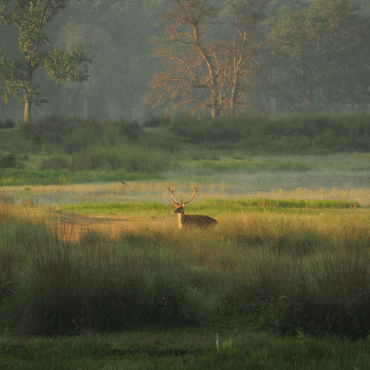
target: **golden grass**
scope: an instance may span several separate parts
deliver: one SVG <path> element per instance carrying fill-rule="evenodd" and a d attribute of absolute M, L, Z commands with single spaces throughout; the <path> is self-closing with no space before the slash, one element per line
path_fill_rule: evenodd
<path fill-rule="evenodd" d="M 196 297 L 203 294 L 211 312 L 217 304 L 226 313 L 245 309 L 251 296 L 257 302 L 260 297 L 271 297 L 275 300 L 282 296 L 289 297 L 290 302 L 306 302 L 305 295 L 301 297 L 299 289 L 303 286 L 313 297 L 313 301 L 320 308 L 324 303 L 331 307 L 338 304 L 335 296 L 330 295 L 334 287 L 347 291 L 368 286 L 370 273 L 368 262 L 370 209 L 306 210 L 302 213 L 267 211 L 262 212 L 249 208 L 237 213 L 229 212 L 220 213 L 216 217 L 219 223 L 215 228 L 206 230 L 196 228 L 179 230 L 176 217 L 169 208 L 169 215 L 162 217 L 142 215 L 85 215 L 62 212 L 56 208 L 37 206 L 31 207 L 2 205 L 0 209 L 0 218 L 18 217 L 33 223 L 49 226 L 57 238 L 75 243 L 59 243 L 56 238 L 48 239 L 48 233 L 34 236 L 32 249 L 38 253 L 46 270 L 42 270 L 53 281 L 64 281 L 70 269 L 55 269 L 55 265 L 80 266 L 82 272 L 80 291 L 104 291 L 106 282 L 104 276 L 109 280 L 115 274 L 122 274 L 123 282 L 127 273 L 131 272 L 141 278 L 149 272 L 150 280 L 166 268 L 172 279 L 186 279 Z M 87 278 L 92 271 L 101 273 L 96 281 Z M 26 232 L 21 241 L 28 248 Z M 34 307 L 37 313 L 40 307 L 38 301 Z M 29 233 L 35 233 L 36 228 L 29 228 Z M 96 283 L 101 289 L 91 288 Z M 316 301 L 315 294 L 324 302 Z M 218 301 L 221 293 L 223 304 Z M 5 244 L 6 253 L 10 244 Z M 117 287 L 117 297 L 121 294 Z M 290 323 L 290 316 L 285 320 Z M 19 256 L 23 253 L 20 247 Z M 59 292 L 59 284 L 55 289 Z"/>
<path fill-rule="evenodd" d="M 0 217 L 12 214 L 23 219 L 38 223 L 52 226 L 61 238 L 76 241 L 87 232 L 92 231 L 104 234 L 112 239 L 117 239 L 128 233 L 136 234 L 150 232 L 172 231 L 177 229 L 177 219 L 169 206 L 168 216 L 164 217 L 141 214 L 133 215 L 76 215 L 60 212 L 56 204 L 48 206 L 34 206 L 20 205 L 14 206 L 3 204 L 0 208 Z M 319 213 L 315 212 L 303 215 L 294 214 L 256 213 L 252 210 L 248 210 L 240 215 L 224 214 L 211 215 L 217 218 L 219 224 L 214 230 L 206 231 L 219 237 L 241 233 L 255 235 L 257 231 L 262 235 L 267 229 L 278 231 L 287 228 L 295 230 L 310 230 L 325 236 L 333 235 L 349 225 L 355 224 L 362 229 L 366 228 L 369 221 L 369 214 L 366 210 L 350 211 L 346 210 L 338 211 L 325 210 Z M 134 182 L 123 185 L 119 183 L 42 186 L 18 187 L 2 187 L 0 193 L 4 196 L 28 193 L 35 197 L 50 198 L 54 203 L 77 202 L 99 202 L 140 201 L 157 200 L 167 203 L 171 203 L 165 182 L 157 182 Z M 291 191 L 286 191 L 281 189 L 267 192 L 247 193 L 238 193 L 236 185 L 221 182 L 200 185 L 200 194 L 194 202 L 201 201 L 206 197 L 223 198 L 317 199 L 357 201 L 363 206 L 370 206 L 370 189 L 349 189 L 345 190 L 320 188 L 315 190 L 311 189 L 297 188 Z M 177 192 L 185 198 L 191 193 L 193 183 L 177 186 Z"/>
<path fill-rule="evenodd" d="M 348 232 L 366 232 L 370 223 L 370 214 L 366 209 L 354 210 L 322 210 L 319 214 L 316 210 L 306 214 L 289 214 L 269 212 L 260 213 L 251 209 L 239 214 L 220 214 L 216 216 L 219 225 L 207 231 L 201 231 L 208 235 L 213 234 L 220 238 L 227 236 L 231 238 L 236 234 L 262 235 L 268 230 L 274 230 L 277 234 L 286 229 L 293 230 L 297 233 L 301 231 L 312 231 L 323 237 L 328 237 L 332 235 L 343 234 L 344 230 Z M 169 208 L 168 216 L 162 217 L 142 214 L 132 215 L 118 215 L 114 214 L 108 215 L 85 215 L 68 213 L 59 211 L 58 207 L 40 206 L 14 206 L 1 204 L 0 211 L 0 218 L 15 216 L 30 222 L 51 226 L 55 228 L 60 238 L 76 241 L 86 232 L 93 231 L 104 234 L 112 239 L 117 239 L 128 233 L 134 234 L 160 232 L 171 232 L 177 229 L 178 222 L 176 217 L 172 212 L 172 208 Z"/>

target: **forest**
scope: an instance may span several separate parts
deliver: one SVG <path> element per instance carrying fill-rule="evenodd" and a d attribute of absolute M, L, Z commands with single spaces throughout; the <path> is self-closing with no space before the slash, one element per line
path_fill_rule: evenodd
<path fill-rule="evenodd" d="M 211 117 L 238 115 L 309 113 L 323 112 L 333 114 L 368 109 L 370 95 L 369 48 L 370 6 L 366 0 L 345 0 L 223 1 L 135 0 L 115 1 L 61 0 L 49 2 L 38 0 L 33 11 L 14 1 L 5 0 L 0 2 L 0 95 L 6 99 L 0 103 L 0 120 L 11 119 L 21 123 L 24 118 L 24 106 L 28 100 L 32 106 L 33 118 L 39 119 L 52 115 L 98 119 L 135 119 L 141 121 L 157 117 L 176 117 L 184 112 Z M 49 17 L 40 18 L 50 4 L 55 8 Z M 30 28 L 31 21 L 43 25 L 42 29 Z M 30 67 L 33 73 L 32 87 L 29 80 Z"/>

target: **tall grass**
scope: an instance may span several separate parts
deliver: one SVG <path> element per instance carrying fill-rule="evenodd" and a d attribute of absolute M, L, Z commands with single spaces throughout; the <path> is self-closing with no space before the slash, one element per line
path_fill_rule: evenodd
<path fill-rule="evenodd" d="M 370 298 L 369 212 L 360 210 L 329 210 L 321 213 L 295 214 L 247 210 L 242 213 L 221 213 L 218 217 L 219 225 L 213 230 L 178 230 L 175 223 L 140 224 L 135 228 L 123 229 L 120 238 L 112 240 L 108 234 L 86 231 L 79 240 L 69 240 L 45 221 L 38 225 L 2 213 L 0 252 L 1 256 L 8 255 L 1 270 L 2 312 L 7 314 L 25 333 L 50 334 L 71 332 L 116 330 L 128 327 L 136 323 L 161 322 L 166 325 L 200 322 L 222 316 L 234 314 L 253 318 L 255 325 L 284 333 L 296 333 L 297 330 L 317 335 L 327 332 L 354 337 L 364 337 L 369 333 Z"/>

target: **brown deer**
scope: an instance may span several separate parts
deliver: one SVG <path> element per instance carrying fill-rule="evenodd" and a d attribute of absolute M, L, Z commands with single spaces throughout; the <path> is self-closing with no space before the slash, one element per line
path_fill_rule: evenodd
<path fill-rule="evenodd" d="M 181 197 L 179 203 L 174 196 L 174 190 L 171 190 L 169 186 L 166 188 L 170 191 L 173 202 L 176 208 L 173 212 L 178 214 L 179 228 L 181 229 L 184 227 L 190 226 L 205 227 L 209 227 L 217 225 L 218 221 L 211 217 L 204 215 L 185 215 L 184 210 L 185 204 L 190 203 L 194 198 L 198 189 L 196 185 L 194 188 L 194 193 L 190 200 L 186 202 L 182 202 Z"/>

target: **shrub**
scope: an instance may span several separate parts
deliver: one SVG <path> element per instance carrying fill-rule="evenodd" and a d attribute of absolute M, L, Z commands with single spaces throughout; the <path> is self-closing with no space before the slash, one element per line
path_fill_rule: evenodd
<path fill-rule="evenodd" d="M 45 119 L 33 121 L 23 127 L 25 134 L 31 138 L 37 145 L 46 144 L 56 147 L 63 150 L 69 154 L 79 151 L 84 148 L 101 140 L 104 131 L 102 123 L 95 120 L 76 118 L 72 118 L 68 119 L 60 116 L 52 116 Z"/>
<path fill-rule="evenodd" d="M 170 118 L 168 117 L 163 117 L 161 118 L 152 118 L 148 120 L 146 120 L 143 124 L 144 127 L 150 127 L 154 128 L 161 127 L 168 127 L 170 123 Z"/>
<path fill-rule="evenodd" d="M 17 167 L 17 162 L 15 154 L 6 154 L 4 155 L 0 155 L 0 168 L 13 168 Z"/>
<path fill-rule="evenodd" d="M 235 147 L 246 150 L 279 153 L 315 153 L 353 151 L 368 151 L 370 147 L 370 114 L 359 114 L 357 115 L 336 117 L 322 116 L 293 116 L 269 120 L 258 117 L 254 118 L 234 118 L 228 119 L 222 118 L 215 120 L 203 120 L 187 117 L 173 121 L 170 126 L 171 133 L 182 139 L 192 143 L 209 143 L 214 147 L 227 147 L 226 143 Z"/>
<path fill-rule="evenodd" d="M 39 169 L 42 170 L 50 169 L 53 170 L 61 170 L 70 168 L 70 164 L 68 158 L 64 156 L 58 155 L 53 157 L 52 157 L 45 160 L 39 165 Z"/>
<path fill-rule="evenodd" d="M 120 122 L 118 123 L 119 127 L 119 133 L 125 137 L 130 141 L 135 142 L 139 141 L 141 137 L 143 132 L 141 127 L 139 123 L 136 121 L 132 121 L 128 122 Z"/>
<path fill-rule="evenodd" d="M 0 129 L 4 128 L 5 129 L 14 128 L 15 126 L 15 125 L 14 121 L 8 118 L 9 119 L 7 119 L 3 122 L 0 121 Z"/>
<path fill-rule="evenodd" d="M 128 172 L 155 173 L 161 172 L 168 169 L 171 163 L 172 159 L 168 154 L 158 149 L 147 149 L 146 151 L 142 151 L 140 147 L 126 144 L 125 146 L 117 146 L 109 148 L 102 146 L 93 146 L 88 148 L 78 155 L 74 155 L 72 159 L 71 166 L 71 170 L 100 169 L 113 170 L 124 169 Z"/>

